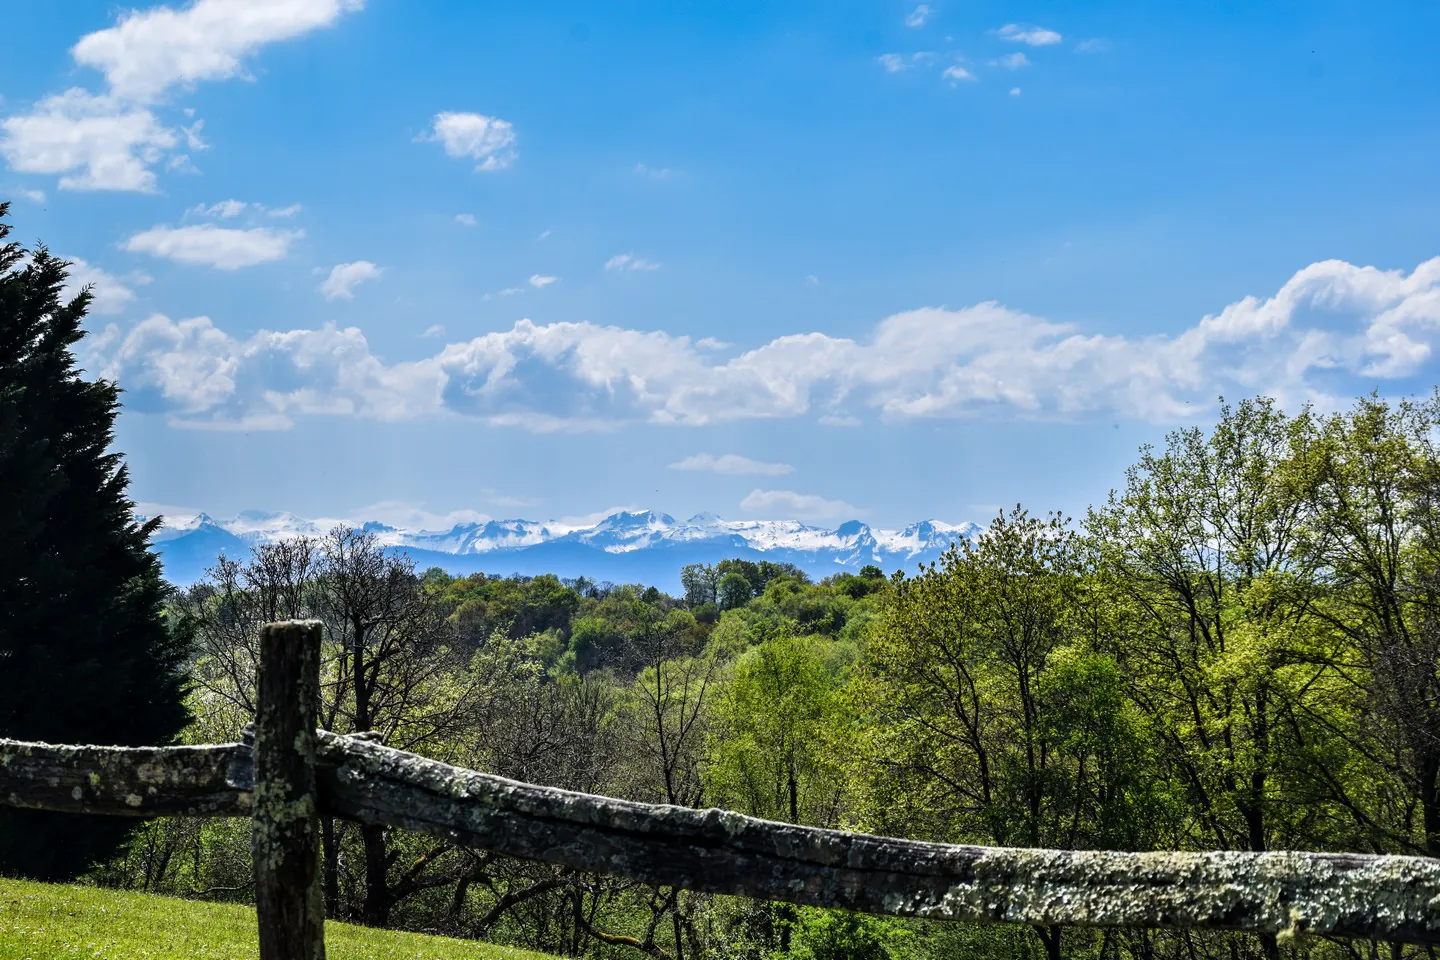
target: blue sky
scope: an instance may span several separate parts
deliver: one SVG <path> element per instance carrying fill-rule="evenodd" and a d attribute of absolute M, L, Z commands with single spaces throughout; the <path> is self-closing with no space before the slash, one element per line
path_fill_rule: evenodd
<path fill-rule="evenodd" d="M 402 3 L 397 0 L 211 0 L 118 12 L 112 3 L 71 0 L 7 10 L 8 53 L 0 65 L 0 189 L 21 239 L 42 239 L 98 292 L 85 364 L 127 388 L 119 434 L 141 501 L 227 514 L 247 507 L 436 524 L 455 516 L 579 517 L 618 506 L 833 523 L 855 516 L 886 527 L 925 517 L 983 520 L 1001 503 L 1079 512 L 1119 482 L 1138 445 L 1213 415 L 1218 394 L 1335 406 L 1371 389 L 1395 396 L 1430 392 L 1440 320 L 1440 95 L 1434 4 L 851 2 Z"/>

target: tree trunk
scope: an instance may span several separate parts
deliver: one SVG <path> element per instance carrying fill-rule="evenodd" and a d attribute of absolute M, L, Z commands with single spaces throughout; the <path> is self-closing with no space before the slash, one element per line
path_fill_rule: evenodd
<path fill-rule="evenodd" d="M 338 878 L 338 847 L 334 817 L 322 817 L 323 877 L 325 904 L 327 916 L 338 920 L 340 900 Z"/>
<path fill-rule="evenodd" d="M 1040 939 L 1045 950 L 1047 960 L 1061 960 L 1062 954 L 1062 926 L 1037 926 L 1033 928 Z"/>
<path fill-rule="evenodd" d="M 388 887 L 387 852 L 384 827 L 366 824 L 361 829 L 365 857 L 366 893 L 363 909 L 363 921 L 367 926 L 386 927 L 392 904 Z"/>
<path fill-rule="evenodd" d="M 682 920 L 680 912 L 680 890 L 672 887 L 671 894 L 672 921 L 676 960 L 684 960 L 685 955 L 684 951 L 682 931 Z"/>
<path fill-rule="evenodd" d="M 1421 763 L 1419 798 L 1421 802 L 1423 823 L 1426 839 L 1426 851 L 1432 857 L 1440 856 L 1440 759 L 1428 757 Z"/>

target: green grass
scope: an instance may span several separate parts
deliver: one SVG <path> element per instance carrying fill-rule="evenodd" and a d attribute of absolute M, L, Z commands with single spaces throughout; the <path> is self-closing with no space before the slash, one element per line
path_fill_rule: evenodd
<path fill-rule="evenodd" d="M 231 960 L 256 957 L 256 922 L 253 908 L 74 886 L 48 885 L 0 878 L 0 960 Z M 546 960 L 546 955 L 477 942 L 372 929 L 328 921 L 325 926 L 327 957 L 334 960 Z"/>

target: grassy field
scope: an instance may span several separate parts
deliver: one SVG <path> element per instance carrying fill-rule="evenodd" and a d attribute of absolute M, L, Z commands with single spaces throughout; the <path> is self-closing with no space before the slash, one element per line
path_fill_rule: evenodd
<path fill-rule="evenodd" d="M 0 878 L 0 960 L 235 960 L 257 956 L 255 916 L 253 908 L 80 887 L 38 884 Z M 376 930 L 339 923 L 326 923 L 327 958 L 341 960 L 547 960 L 545 955 L 476 942 Z"/>

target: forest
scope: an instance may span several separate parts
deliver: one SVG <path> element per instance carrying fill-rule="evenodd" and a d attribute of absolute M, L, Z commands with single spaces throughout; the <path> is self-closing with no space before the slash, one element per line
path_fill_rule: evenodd
<path fill-rule="evenodd" d="M 221 558 L 205 581 L 170 598 L 167 616 L 193 640 L 185 741 L 233 741 L 253 710 L 254 642 L 264 621 L 314 617 L 326 624 L 323 726 L 505 777 L 651 802 L 732 809 L 769 819 L 939 841 L 1086 849 L 1325 850 L 1436 855 L 1440 847 L 1440 454 L 1435 447 L 1440 405 L 1370 398 L 1342 412 L 1285 414 L 1266 398 L 1226 406 L 1215 427 L 1173 432 L 1162 449 L 1144 450 L 1108 500 L 1078 520 L 1009 509 L 931 568 L 890 574 L 873 567 L 816 581 L 785 565 L 733 561 L 685 567 L 683 597 L 636 585 L 420 571 L 354 529 L 261 546 L 248 558 Z M 695 958 L 1228 957 L 1276 955 L 1294 949 L 1233 934 L 987 927 L 891 920 L 694 895 L 496 857 L 394 832 L 335 821 L 324 823 L 324 880 L 328 914 L 376 925 L 475 937 L 567 955 Z M 244 823 L 171 820 L 148 824 L 91 876 L 102 885 L 243 901 L 250 871 Z M 1357 944 L 1308 943 L 1306 956 L 1369 956 Z"/>

